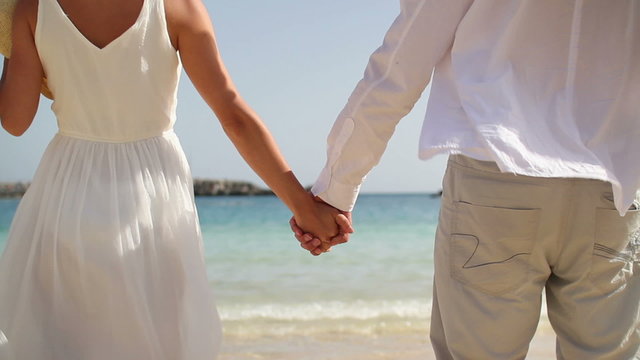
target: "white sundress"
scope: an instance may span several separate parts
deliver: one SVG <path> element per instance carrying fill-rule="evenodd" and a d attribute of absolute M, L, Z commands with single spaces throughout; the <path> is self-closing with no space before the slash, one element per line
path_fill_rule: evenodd
<path fill-rule="evenodd" d="M 52 106 L 58 121 L 59 131 L 46 150 L 30 187 L 18 207 L 0 263 L 0 360 L 213 360 L 218 353 L 221 331 L 206 274 L 199 223 L 193 197 L 192 180 L 186 158 L 172 129 L 175 119 L 177 85 L 180 73 L 180 61 L 168 37 L 163 0 L 145 0 L 135 24 L 104 48 L 98 48 L 79 32 L 55 0 L 40 0 L 35 38 L 37 48 L 55 100 Z"/>

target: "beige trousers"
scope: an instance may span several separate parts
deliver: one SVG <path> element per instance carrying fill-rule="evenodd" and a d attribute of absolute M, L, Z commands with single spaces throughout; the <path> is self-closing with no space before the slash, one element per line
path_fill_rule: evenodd
<path fill-rule="evenodd" d="M 435 267 L 431 338 L 437 359 L 523 359 L 536 329 L 540 313 L 543 289 L 545 289 L 549 319 L 557 335 L 556 358 L 573 360 L 604 359 L 627 360 L 640 358 L 640 212 L 637 204 L 622 218 L 614 208 L 610 184 L 595 180 L 559 178 L 538 178 L 501 173 L 495 163 L 478 161 L 459 155 L 450 157 L 444 181 L 444 190 L 435 247 Z"/>

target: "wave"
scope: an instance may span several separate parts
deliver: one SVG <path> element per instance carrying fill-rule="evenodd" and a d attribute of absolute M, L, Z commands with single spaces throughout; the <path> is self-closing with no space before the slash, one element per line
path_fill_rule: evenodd
<path fill-rule="evenodd" d="M 353 335 L 375 337 L 385 334 L 413 334 L 426 335 L 429 325 L 431 303 L 425 299 L 415 300 L 376 300 L 334 301 L 295 303 L 282 303 L 251 305 L 243 304 L 220 306 L 219 311 L 225 330 L 225 336 L 242 339 L 258 339 L 266 337 L 297 337 L 301 336 L 325 339 L 345 338 Z"/>
<path fill-rule="evenodd" d="M 327 301 L 296 303 L 244 304 L 227 304 L 219 307 L 219 312 L 225 328 L 225 336 L 241 339 L 256 339 L 268 337 L 308 336 L 318 338 L 345 338 L 354 335 L 372 337 L 387 335 L 406 335 L 427 336 L 429 329 L 431 306 L 431 301 L 427 299 L 405 299 L 403 300 L 377 300 Z M 544 307 L 539 327 L 550 328 Z"/>
<path fill-rule="evenodd" d="M 347 302 L 343 301 L 333 301 L 302 303 L 251 304 L 221 305 L 219 311 L 222 319 L 229 321 L 242 321 L 256 319 L 268 320 L 291 321 L 337 320 L 341 319 L 364 320 L 387 318 L 411 318 L 428 319 L 430 314 L 431 302 L 423 299 L 415 300 L 375 300 L 371 301 L 359 300 Z"/>

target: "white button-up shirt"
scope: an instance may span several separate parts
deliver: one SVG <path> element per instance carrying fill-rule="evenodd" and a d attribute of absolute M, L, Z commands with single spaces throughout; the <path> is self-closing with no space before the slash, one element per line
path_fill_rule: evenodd
<path fill-rule="evenodd" d="M 598 179 L 612 183 L 616 208 L 623 214 L 633 202 L 640 185 L 640 0 L 401 0 L 401 12 L 388 31 L 383 44 L 371 57 L 365 73 L 333 127 L 328 139 L 328 161 L 312 191 L 337 208 L 350 211 L 353 207 L 361 184 L 368 172 L 377 164 L 398 121 L 409 112 L 433 76 L 433 82 L 419 147 L 419 158 L 427 159 L 438 153 L 459 153 L 481 160 L 495 161 L 502 171 L 538 177 L 565 177 Z"/>

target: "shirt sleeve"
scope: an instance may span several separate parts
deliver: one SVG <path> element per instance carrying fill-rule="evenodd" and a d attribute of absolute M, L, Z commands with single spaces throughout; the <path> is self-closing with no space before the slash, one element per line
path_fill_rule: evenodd
<path fill-rule="evenodd" d="M 413 107 L 429 82 L 435 65 L 451 47 L 457 27 L 474 0 L 400 0 L 401 11 L 386 34 L 383 44 L 371 56 L 364 75 L 349 98 L 348 102 L 336 120 L 328 137 L 327 162 L 318 179 L 312 188 L 312 192 L 334 207 L 346 211 L 352 211 L 361 185 L 369 171 L 378 163 L 397 124 Z"/>

